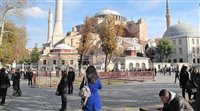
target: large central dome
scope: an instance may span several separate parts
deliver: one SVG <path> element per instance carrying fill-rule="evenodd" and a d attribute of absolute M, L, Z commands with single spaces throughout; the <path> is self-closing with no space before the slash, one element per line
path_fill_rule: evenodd
<path fill-rule="evenodd" d="M 199 36 L 198 30 L 193 27 L 192 26 L 187 24 L 179 23 L 179 24 L 172 26 L 164 33 L 163 37 L 168 37 L 183 36 Z"/>
<path fill-rule="evenodd" d="M 119 15 L 120 17 L 120 14 L 116 11 L 111 10 L 107 9 L 103 9 L 105 10 L 101 10 L 101 11 L 96 13 L 95 16 L 100 15 L 109 15 L 110 14 L 115 15 Z"/>
<path fill-rule="evenodd" d="M 108 15 L 113 15 L 113 17 L 117 20 L 124 21 L 128 20 L 126 18 L 122 16 L 116 11 L 108 9 L 103 9 L 105 10 L 102 10 L 96 13 L 95 16 L 96 17 L 102 19 L 103 17 L 103 19 Z"/>

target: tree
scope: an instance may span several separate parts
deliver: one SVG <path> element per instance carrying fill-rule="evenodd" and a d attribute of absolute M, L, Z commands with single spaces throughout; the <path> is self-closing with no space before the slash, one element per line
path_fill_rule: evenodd
<path fill-rule="evenodd" d="M 145 46 L 145 52 L 149 47 L 149 45 L 147 43 Z"/>
<path fill-rule="evenodd" d="M 146 57 L 150 58 L 151 64 L 152 62 L 152 68 L 153 66 L 153 62 L 155 61 L 153 61 L 155 57 L 158 52 L 157 48 L 155 47 L 150 47 L 148 48 L 147 48 L 145 52 L 146 56 Z"/>
<path fill-rule="evenodd" d="M 139 52 L 137 52 L 137 56 L 140 57 L 144 57 L 143 53 Z"/>
<path fill-rule="evenodd" d="M 88 51 L 88 50 L 91 46 L 94 41 L 93 36 L 93 34 L 92 34 L 94 31 L 94 24 L 96 23 L 96 19 L 95 18 L 91 18 L 87 17 L 86 18 L 84 22 L 84 26 L 82 30 L 82 36 L 80 40 L 80 43 L 78 52 L 80 56 L 78 67 L 79 71 L 79 76 L 81 76 L 81 70 L 83 62 L 83 58 Z"/>
<path fill-rule="evenodd" d="M 116 22 L 113 16 L 112 15 L 108 15 L 100 25 L 99 32 L 100 38 L 102 43 L 101 45 L 102 49 L 105 54 L 105 72 L 107 72 L 107 68 L 108 64 L 109 64 L 114 52 L 117 47 L 117 36 L 118 36 L 124 31 L 119 30 L 115 24 Z"/>
<path fill-rule="evenodd" d="M 5 26 L 5 22 L 10 18 L 13 18 L 14 16 L 17 17 L 21 17 L 19 18 L 23 17 L 22 14 L 23 16 L 23 11 L 19 10 L 25 5 L 26 1 L 27 0 L 0 0 L 1 4 L 0 5 L 0 15 L 1 13 L 0 20 L 0 29 L 1 27 L 0 31 L 1 29 L 0 36 L 0 47 L 2 44 L 3 36 L 5 32 L 9 32 L 8 31 L 4 31 Z"/>
<path fill-rule="evenodd" d="M 12 32 L 13 33 L 5 33 L 3 39 L 3 43 L 4 43 L 0 48 L 0 58 L 2 63 L 3 61 L 3 64 L 8 64 L 15 60 L 16 60 L 17 62 L 22 61 L 27 57 L 25 57 L 26 53 L 26 46 L 27 40 L 26 38 L 27 34 L 26 36 L 26 31 L 24 27 L 20 26 L 20 27 L 15 25 L 13 22 L 9 21 L 7 22 L 5 22 L 5 30 Z"/>
<path fill-rule="evenodd" d="M 36 43 L 34 48 L 31 52 L 31 62 L 33 63 L 37 63 L 38 62 L 40 53 L 39 52 L 37 47 L 37 43 Z"/>
<path fill-rule="evenodd" d="M 176 49 L 174 48 L 170 40 L 166 38 L 161 38 L 163 39 L 160 39 L 157 45 L 157 48 L 159 52 L 161 61 L 163 62 L 163 59 L 166 63 L 167 61 L 167 59 L 173 54 L 174 54 Z"/>

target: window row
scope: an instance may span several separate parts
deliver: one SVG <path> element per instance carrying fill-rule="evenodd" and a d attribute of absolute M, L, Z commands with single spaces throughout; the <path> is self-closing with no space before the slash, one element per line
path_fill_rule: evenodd
<path fill-rule="evenodd" d="M 183 63 L 183 59 L 181 58 L 179 59 L 173 59 L 173 63 L 178 63 L 176 62 Z M 200 58 L 195 59 L 194 57 L 193 59 L 193 63 L 200 63 Z M 171 63 L 172 62 L 170 58 L 168 62 Z"/>
<path fill-rule="evenodd" d="M 192 39 L 192 44 L 194 44 L 199 45 L 200 43 L 199 44 L 199 39 L 194 40 L 196 39 Z M 182 39 L 178 39 L 178 44 L 181 45 L 182 43 Z M 174 46 L 175 44 L 176 46 L 176 40 L 172 40 Z"/>
<path fill-rule="evenodd" d="M 64 65 L 68 64 L 68 62 L 67 64 L 65 60 L 52 60 L 53 65 Z M 43 60 L 43 65 L 47 65 L 47 60 Z M 70 59 L 69 64 L 72 65 L 74 64 L 72 59 L 71 61 Z"/>
<path fill-rule="evenodd" d="M 200 48 L 196 48 L 195 50 L 195 47 L 192 47 L 192 53 L 200 53 Z M 178 51 L 179 54 L 183 54 L 183 48 L 179 48 Z M 176 52 L 177 54 L 177 51 Z"/>

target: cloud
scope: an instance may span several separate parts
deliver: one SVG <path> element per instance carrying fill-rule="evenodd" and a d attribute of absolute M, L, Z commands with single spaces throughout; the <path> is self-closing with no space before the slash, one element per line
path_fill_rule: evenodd
<path fill-rule="evenodd" d="M 49 12 L 45 11 L 38 7 L 30 7 L 25 9 L 24 10 L 25 14 L 28 16 L 35 18 L 42 18 L 47 17 L 48 13 Z"/>
<path fill-rule="evenodd" d="M 134 5 L 135 8 L 136 6 L 137 10 L 143 11 L 152 10 L 160 6 L 163 2 L 162 0 L 154 1 L 156 0 L 150 0 L 146 1 L 142 0 L 136 0 L 132 1 L 128 1 L 128 3 Z"/>

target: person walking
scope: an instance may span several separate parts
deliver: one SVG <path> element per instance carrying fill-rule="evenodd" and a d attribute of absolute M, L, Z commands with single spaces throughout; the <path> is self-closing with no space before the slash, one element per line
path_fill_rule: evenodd
<path fill-rule="evenodd" d="M 159 96 L 161 100 L 164 104 L 162 111 L 194 111 L 194 109 L 192 107 L 184 98 L 177 94 L 171 91 L 168 91 L 164 89 L 159 92 Z"/>
<path fill-rule="evenodd" d="M 91 65 L 91 66 L 88 67 L 86 71 L 86 76 L 88 84 L 89 90 L 90 88 L 91 93 L 90 98 L 89 96 L 85 105 L 82 109 L 85 111 L 100 111 L 101 107 L 100 97 L 98 93 L 98 89 L 102 89 L 102 84 L 100 79 L 98 75 L 97 74 L 96 68 L 95 67 Z M 80 86 L 80 88 L 81 90 L 84 86 L 84 77 L 83 80 Z"/>
<path fill-rule="evenodd" d="M 198 84 L 196 96 L 195 101 L 195 111 L 200 111 L 200 104 L 199 106 L 200 100 L 200 75 L 198 75 L 199 80 L 198 78 Z"/>
<path fill-rule="evenodd" d="M 69 67 L 68 76 L 67 74 L 68 82 L 68 94 L 73 94 L 73 83 L 75 79 L 75 72 L 74 72 L 72 67 Z"/>
<path fill-rule="evenodd" d="M 57 88 L 57 94 L 55 95 L 60 95 L 61 97 L 62 105 L 60 110 L 58 111 L 66 111 L 67 109 L 67 88 L 68 84 L 67 73 L 64 69 L 64 71 L 62 71 L 62 76 Z"/>
<path fill-rule="evenodd" d="M 175 79 L 174 83 L 176 83 L 177 79 L 180 80 L 179 76 L 179 72 L 178 67 L 175 71 Z"/>
<path fill-rule="evenodd" d="M 14 74 L 13 77 L 13 90 L 14 88 L 13 96 L 21 96 L 22 93 L 20 87 L 20 81 L 21 75 L 19 69 L 16 69 Z"/>
<path fill-rule="evenodd" d="M 8 87 L 10 87 L 10 81 L 8 75 L 7 73 L 6 75 L 5 68 L 2 68 L 0 72 L 0 89 L 1 103 L 0 104 L 2 105 L 6 104 L 5 103 L 7 92 Z"/>
<path fill-rule="evenodd" d="M 26 73 L 28 80 L 28 85 L 31 85 L 32 87 L 32 82 L 33 74 L 32 69 L 31 71 L 30 67 Z"/>
<path fill-rule="evenodd" d="M 182 88 L 182 95 L 185 99 L 185 94 L 187 87 L 186 89 L 186 84 L 189 79 L 189 74 L 187 70 L 187 66 L 182 66 L 180 73 L 180 88 Z M 189 99 L 191 99 L 191 95 L 189 95 Z"/>
<path fill-rule="evenodd" d="M 200 80 L 199 74 L 200 76 L 199 71 L 200 70 L 196 67 L 195 66 L 192 70 L 190 79 L 191 85 L 192 86 L 188 88 L 188 94 L 189 92 L 191 96 L 193 94 L 194 95 L 193 98 L 194 100 L 196 97 L 197 90 L 199 83 L 198 85 L 199 78 Z"/>

